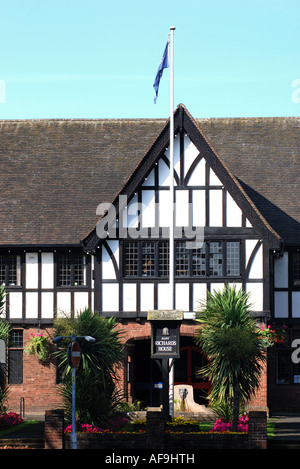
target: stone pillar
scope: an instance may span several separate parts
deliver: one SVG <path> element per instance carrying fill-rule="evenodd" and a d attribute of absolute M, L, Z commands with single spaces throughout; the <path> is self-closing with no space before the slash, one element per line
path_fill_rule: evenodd
<path fill-rule="evenodd" d="M 146 415 L 146 423 L 147 441 L 147 445 L 148 449 L 164 449 L 165 445 L 165 429 L 166 415 L 164 411 L 148 411 Z"/>
<path fill-rule="evenodd" d="M 267 449 L 267 412 L 263 411 L 249 411 L 249 422 L 248 439 L 249 449 Z"/>
<path fill-rule="evenodd" d="M 56 409 L 54 410 L 49 410 L 45 411 L 45 449 L 64 449 L 64 413 L 63 409 Z"/>

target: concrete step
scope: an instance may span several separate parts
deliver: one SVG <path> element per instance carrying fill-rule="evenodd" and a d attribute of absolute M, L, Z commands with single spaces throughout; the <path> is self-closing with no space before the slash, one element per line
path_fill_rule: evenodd
<path fill-rule="evenodd" d="M 295 449 L 299 450 L 300 448 L 300 440 L 296 440 L 290 439 L 292 440 L 284 439 L 273 438 L 269 439 L 267 445 L 267 449 L 274 449 L 274 450 L 278 449 L 282 450 L 283 449 Z"/>

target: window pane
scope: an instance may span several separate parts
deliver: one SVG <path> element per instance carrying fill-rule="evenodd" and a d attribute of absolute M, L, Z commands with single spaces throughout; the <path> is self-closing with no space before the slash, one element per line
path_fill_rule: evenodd
<path fill-rule="evenodd" d="M 8 281 L 9 285 L 13 285 L 20 286 L 21 284 L 21 260 L 20 256 L 15 255 L 11 255 L 9 258 L 9 277 Z"/>
<path fill-rule="evenodd" d="M 129 242 L 125 244 L 125 276 L 137 276 L 138 274 L 138 244 L 134 242 Z"/>
<path fill-rule="evenodd" d="M 59 265 L 59 285 L 62 286 L 71 286 L 71 265 L 72 263 L 71 256 L 67 254 L 60 256 Z"/>
<path fill-rule="evenodd" d="M 240 243 L 238 242 L 227 242 L 226 246 L 227 250 L 226 254 L 227 268 L 227 275 L 230 276 L 239 276 L 240 274 Z"/>
<path fill-rule="evenodd" d="M 5 269 L 6 261 L 5 256 L 0 256 L 0 281 L 1 285 L 4 284 L 6 284 L 6 275 L 5 277 L 6 267 Z"/>
<path fill-rule="evenodd" d="M 75 256 L 74 257 L 74 262 L 73 266 L 74 270 L 74 286 L 86 285 L 86 256 L 84 255 L 77 255 Z"/>
<path fill-rule="evenodd" d="M 296 286 L 300 285 L 300 253 L 294 253 L 293 256 L 293 284 Z"/>
<path fill-rule="evenodd" d="M 169 243 L 167 242 L 160 242 L 159 245 L 159 276 L 163 277 L 164 276 L 168 276 L 169 274 Z"/>
<path fill-rule="evenodd" d="M 24 347 L 23 346 L 23 331 L 21 330 L 14 330 L 10 333 L 9 340 L 9 347 L 20 348 Z"/>
<path fill-rule="evenodd" d="M 184 242 L 179 242 L 177 243 L 176 244 L 176 275 L 179 276 L 187 276 L 188 274 L 189 260 L 189 250 L 186 249 L 186 243 Z"/>
<path fill-rule="evenodd" d="M 220 242 L 211 242 L 209 245 L 209 271 L 211 276 L 223 276 L 223 250 L 222 243 Z"/>
<path fill-rule="evenodd" d="M 205 242 L 201 248 L 199 248 L 193 249 L 193 275 L 196 276 L 205 276 L 206 274 L 206 245 Z"/>
<path fill-rule="evenodd" d="M 155 247 L 154 243 L 149 242 L 145 242 L 143 243 L 142 244 L 142 275 L 145 276 L 154 276 L 155 274 Z"/>
<path fill-rule="evenodd" d="M 9 347 L 8 354 L 8 384 L 19 384 L 23 382 L 23 330 L 14 330 L 10 333 L 9 342 Z"/>

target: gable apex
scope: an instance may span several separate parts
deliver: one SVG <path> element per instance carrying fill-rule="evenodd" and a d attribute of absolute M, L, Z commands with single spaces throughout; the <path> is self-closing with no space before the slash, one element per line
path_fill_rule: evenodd
<path fill-rule="evenodd" d="M 269 240 L 272 245 L 277 248 L 281 242 L 281 238 L 272 228 L 261 214 L 249 197 L 239 182 L 226 166 L 204 134 L 202 130 L 196 121 L 190 114 L 183 104 L 179 104 L 174 112 L 174 138 L 182 132 L 187 135 L 199 153 L 199 160 L 204 159 L 215 175 L 221 182 L 247 218 L 253 226 L 260 234 L 262 238 Z M 169 119 L 149 149 L 143 157 L 131 175 L 120 190 L 112 203 L 115 206 L 117 218 L 120 211 L 119 202 L 119 197 L 121 194 L 127 197 L 127 201 L 136 193 L 153 167 L 162 157 L 166 158 L 165 154 L 170 144 L 170 121 Z M 82 242 L 87 250 L 93 250 L 99 241 L 95 228 Z"/>

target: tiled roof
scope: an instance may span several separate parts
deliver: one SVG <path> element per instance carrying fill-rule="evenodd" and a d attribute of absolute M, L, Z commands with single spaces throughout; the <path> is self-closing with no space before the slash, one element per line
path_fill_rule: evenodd
<path fill-rule="evenodd" d="M 1 189 L 0 206 L 1 214 L 0 245 L 77 245 L 93 229 L 97 221 L 96 208 L 102 202 L 111 202 L 165 127 L 167 121 L 159 119 L 100 120 L 48 120 L 0 121 L 0 185 Z M 230 171 L 238 180 L 250 198 L 274 230 L 288 243 L 300 241 L 300 207 L 298 202 L 300 190 L 300 118 L 252 118 L 246 119 L 232 118 L 228 119 L 195 119 L 197 124 Z"/>
<path fill-rule="evenodd" d="M 280 118 L 244 118 L 222 119 L 208 119 L 196 120 L 199 126 L 214 147 L 218 154 L 241 184 L 243 188 L 263 216 L 272 227 L 282 238 L 285 244 L 300 243 L 300 206 L 299 202 L 300 194 L 300 117 L 282 117 Z"/>

